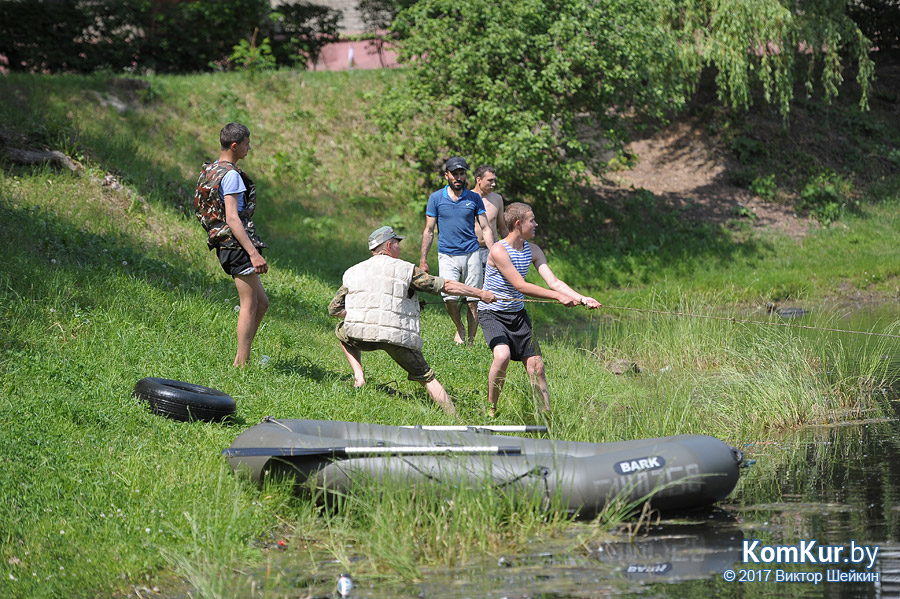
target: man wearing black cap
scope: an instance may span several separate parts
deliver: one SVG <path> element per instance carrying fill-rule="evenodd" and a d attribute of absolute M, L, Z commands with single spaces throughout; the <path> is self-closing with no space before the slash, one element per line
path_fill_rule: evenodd
<path fill-rule="evenodd" d="M 437 380 L 434 372 L 428 365 L 421 351 L 423 343 L 419 331 L 419 304 L 416 291 L 437 293 L 442 291 L 482 299 L 486 304 L 495 301 L 493 293 L 472 287 L 459 282 L 432 276 L 410 263 L 399 259 L 399 243 L 404 237 L 397 235 L 390 226 L 382 226 L 368 237 L 368 248 L 373 254 L 371 258 L 348 269 L 343 276 L 343 284 L 329 306 L 329 315 L 345 318 L 335 329 L 343 352 L 354 374 L 354 386 L 359 387 L 366 383 L 361 361 L 361 351 L 383 350 L 407 371 L 409 380 L 418 382 L 424 386 L 432 399 L 449 415 L 455 415 L 455 408 L 444 388 Z"/>
<path fill-rule="evenodd" d="M 448 183 L 446 187 L 431 194 L 426 207 L 426 223 L 422 238 L 421 255 L 419 266 L 423 271 L 428 272 L 427 256 L 433 243 L 436 225 L 439 233 L 438 246 L 439 274 L 446 280 L 460 281 L 471 287 L 481 286 L 483 272 L 479 252 L 479 241 L 474 229 L 476 221 L 484 232 L 484 243 L 489 249 L 495 240 L 485 214 L 485 209 L 481 196 L 465 188 L 468 167 L 464 158 L 452 157 L 445 164 L 443 174 Z M 467 311 L 468 335 L 461 319 L 458 296 L 444 294 L 444 299 L 447 311 L 456 327 L 455 343 L 460 344 L 466 342 L 473 343 L 477 327 L 476 302 L 469 302 Z"/>

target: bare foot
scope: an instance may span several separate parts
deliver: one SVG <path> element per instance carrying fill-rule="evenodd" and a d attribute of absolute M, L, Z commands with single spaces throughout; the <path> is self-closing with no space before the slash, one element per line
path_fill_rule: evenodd
<path fill-rule="evenodd" d="M 496 408 L 495 406 L 491 406 L 488 410 L 488 417 L 493 419 L 496 415 Z"/>
<path fill-rule="evenodd" d="M 457 332 L 454 337 L 454 342 L 458 345 L 462 345 L 464 342 L 463 337 Z"/>
<path fill-rule="evenodd" d="M 365 379 L 358 378 L 354 378 L 354 387 L 357 388 L 364 386 L 366 382 Z"/>

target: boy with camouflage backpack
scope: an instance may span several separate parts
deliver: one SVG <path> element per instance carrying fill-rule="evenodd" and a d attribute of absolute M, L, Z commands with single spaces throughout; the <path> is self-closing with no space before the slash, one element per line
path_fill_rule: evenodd
<path fill-rule="evenodd" d="M 255 184 L 235 164 L 250 152 L 250 133 L 247 127 L 238 123 L 229 123 L 220 132 L 221 153 L 218 161 L 204 164 L 201 171 L 194 200 L 195 214 L 208 234 L 207 243 L 210 249 L 215 249 L 223 270 L 234 278 L 240 301 L 240 309 L 237 328 L 237 351 L 234 361 L 234 366 L 243 366 L 248 362 L 252 343 L 269 303 L 259 277 L 269 269 L 260 251 L 267 246 L 256 235 L 252 217 L 256 203 Z"/>

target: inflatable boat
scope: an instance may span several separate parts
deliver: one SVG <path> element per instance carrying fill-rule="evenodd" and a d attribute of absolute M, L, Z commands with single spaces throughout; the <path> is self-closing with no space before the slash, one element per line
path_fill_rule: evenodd
<path fill-rule="evenodd" d="M 412 483 L 431 481 L 441 484 L 489 484 L 494 488 L 541 495 L 551 504 L 583 517 L 592 517 L 611 501 L 638 502 L 648 500 L 656 510 L 674 510 L 706 506 L 726 498 L 736 485 L 743 457 L 740 451 L 715 438 L 698 434 L 606 443 L 594 443 L 525 438 L 495 434 L 500 427 L 404 427 L 340 421 L 298 420 L 267 418 L 239 435 L 224 453 L 234 471 L 245 471 L 257 483 L 269 476 L 294 476 L 301 487 L 310 483 L 329 492 L 349 493 L 355 484 L 388 479 Z"/>

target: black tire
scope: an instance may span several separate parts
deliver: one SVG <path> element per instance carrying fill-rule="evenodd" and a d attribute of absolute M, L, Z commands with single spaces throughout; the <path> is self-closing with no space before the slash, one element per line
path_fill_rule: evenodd
<path fill-rule="evenodd" d="M 134 395 L 140 399 L 148 402 L 152 411 L 176 420 L 187 421 L 199 420 L 204 421 L 220 421 L 234 414 L 237 403 L 230 395 L 215 389 L 181 381 L 160 378 L 146 377 L 138 381 L 134 388 Z"/>

